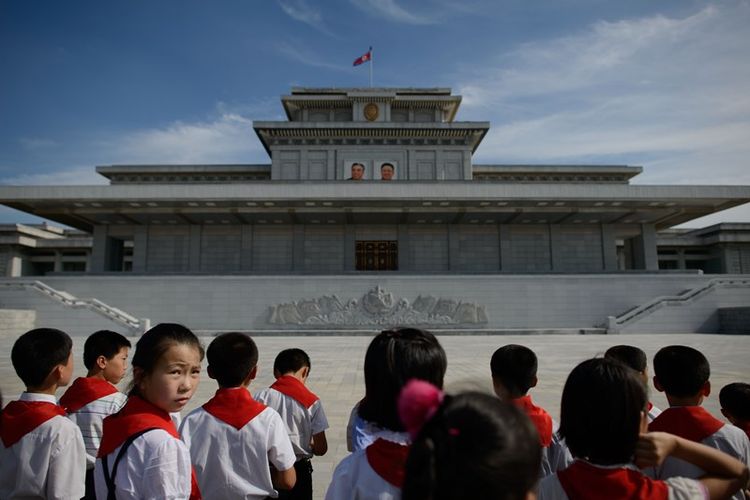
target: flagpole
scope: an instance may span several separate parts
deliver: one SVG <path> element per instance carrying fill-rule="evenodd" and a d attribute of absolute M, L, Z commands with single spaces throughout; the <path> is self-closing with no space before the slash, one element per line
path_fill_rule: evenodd
<path fill-rule="evenodd" d="M 369 84 L 370 88 L 372 88 L 373 78 L 373 62 L 372 51 L 372 47 L 370 47 L 369 72 Z"/>

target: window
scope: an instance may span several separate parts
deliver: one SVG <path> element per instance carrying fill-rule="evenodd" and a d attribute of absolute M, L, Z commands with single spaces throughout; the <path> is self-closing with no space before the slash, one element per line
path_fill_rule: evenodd
<path fill-rule="evenodd" d="M 393 271 L 398 269 L 398 245 L 397 241 L 384 241 L 356 241 L 356 270 L 365 271 Z"/>

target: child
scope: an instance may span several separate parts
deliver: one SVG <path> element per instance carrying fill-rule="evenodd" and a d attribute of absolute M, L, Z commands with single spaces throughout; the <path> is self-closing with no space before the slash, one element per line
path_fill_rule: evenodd
<path fill-rule="evenodd" d="M 412 380 L 404 387 L 399 400 L 400 415 L 414 440 L 407 461 L 402 496 L 403 500 L 437 500 L 458 498 L 524 500 L 531 495 L 540 473 L 541 454 L 536 429 L 518 408 L 486 394 L 469 392 L 453 396 L 444 396 L 441 391 L 427 382 Z"/>
<path fill-rule="evenodd" d="M 490 364 L 495 394 L 502 400 L 512 403 L 526 413 L 536 428 L 542 448 L 542 453 L 540 475 L 544 477 L 568 466 L 572 461 L 569 451 L 557 434 L 557 424 L 544 409 L 535 405 L 528 393 L 529 389 L 536 386 L 538 382 L 536 374 L 538 363 L 537 358 L 533 351 L 522 345 L 510 344 L 497 349 L 493 354 Z"/>
<path fill-rule="evenodd" d="M 73 373 L 72 340 L 66 333 L 56 329 L 40 328 L 27 331 L 14 342 L 11 354 L 12 363 L 16 372 L 26 386 L 26 392 L 22 393 L 19 400 L 10 402 L 4 410 L 0 422 L 0 498 L 18 498 L 78 499 L 85 495 L 86 452 L 80 430 L 75 424 L 65 417 L 65 410 L 56 404 L 55 391 L 69 383 Z"/>
<path fill-rule="evenodd" d="M 728 384 L 721 389 L 719 396 L 722 414 L 734 425 L 743 430 L 750 439 L 750 384 L 737 382 Z"/>
<path fill-rule="evenodd" d="M 645 433 L 647 398 L 645 388 L 633 370 L 617 361 L 609 358 L 594 358 L 580 363 L 568 376 L 562 395 L 560 432 L 576 461 L 566 469 L 543 479 L 539 488 L 539 500 L 558 499 L 606 499 L 610 500 L 639 499 L 672 499 L 705 498 L 718 499 L 737 491 L 748 480 L 748 469 L 739 461 L 708 447 L 665 433 Z M 633 462 L 642 467 L 659 463 L 668 454 L 682 458 L 702 467 L 709 475 L 700 479 L 672 478 L 665 481 L 656 481 L 642 474 Z"/>
<path fill-rule="evenodd" d="M 85 340 L 83 358 L 84 364 L 88 371 L 87 376 L 77 378 L 60 399 L 60 404 L 66 411 L 70 419 L 81 429 L 87 454 L 86 489 L 86 498 L 94 498 L 93 470 L 101 439 L 103 418 L 119 411 L 128 398 L 115 387 L 123 378 L 127 369 L 127 358 L 131 343 L 122 335 L 112 331 L 102 330 L 94 333 Z"/>
<path fill-rule="evenodd" d="M 291 489 L 295 482 L 295 456 L 286 427 L 277 412 L 252 399 L 247 387 L 257 374 L 258 350 L 253 340 L 244 333 L 226 333 L 216 337 L 207 348 L 208 375 L 217 381 L 219 388 L 214 397 L 204 405 L 190 413 L 182 422 L 180 432 L 189 449 L 203 497 L 219 499 L 235 498 L 258 499 L 276 496 L 269 465 L 279 471 L 276 479 L 279 488 Z"/>
<path fill-rule="evenodd" d="M 327 451 L 327 443 L 325 431 L 328 427 L 328 422 L 319 398 L 304 386 L 310 372 L 310 357 L 301 349 L 293 348 L 280 351 L 274 362 L 274 375 L 276 382 L 268 389 L 263 390 L 255 396 L 258 401 L 271 407 L 279 413 L 286 424 L 296 457 L 295 465 L 296 481 L 294 488 L 288 492 L 279 492 L 279 498 L 288 499 L 312 499 L 312 468 L 310 460 L 313 455 L 323 456 Z"/>
<path fill-rule="evenodd" d="M 445 352 L 433 334 L 420 329 L 403 327 L 384 331 L 374 338 L 367 349 L 364 362 L 365 382 L 365 396 L 354 411 L 353 438 L 359 449 L 342 460 L 336 468 L 326 495 L 326 500 L 335 500 L 357 498 L 361 500 L 374 499 L 383 500 L 399 498 L 404 474 L 404 468 L 410 440 L 398 415 L 397 400 L 403 386 L 413 378 L 424 380 L 442 389 L 447 363 Z"/>
<path fill-rule="evenodd" d="M 119 412 L 104 419 L 102 438 L 94 473 L 97 498 L 139 499 L 162 498 L 184 499 L 201 497 L 191 467 L 189 450 L 181 440 L 170 416 L 170 412 L 178 412 L 189 402 L 199 383 L 203 349 L 197 337 L 186 327 L 176 324 L 163 323 L 155 326 L 143 334 L 137 343 L 132 361 L 133 379 L 126 404 Z"/>
<path fill-rule="evenodd" d="M 647 358 L 645 352 L 638 347 L 627 345 L 617 345 L 609 348 L 605 353 L 605 357 L 615 359 L 636 371 L 643 382 L 644 386 L 648 388 L 649 382 L 649 378 L 647 362 Z M 648 420 L 650 424 L 662 411 L 649 401 L 648 406 Z"/>
<path fill-rule="evenodd" d="M 731 425 L 727 425 L 715 418 L 700 406 L 704 398 L 710 395 L 710 369 L 708 361 L 700 351 L 687 346 L 674 345 L 661 348 L 654 357 L 654 385 L 658 391 L 665 392 L 670 407 L 662 412 L 649 426 L 650 431 L 670 432 L 686 439 L 712 447 L 731 455 L 747 465 L 750 461 L 750 442 L 743 431 Z M 670 457 L 662 466 L 653 472 L 656 477 L 664 479 L 676 476 L 697 478 L 704 472 L 698 467 Z M 740 491 L 734 498 L 740 499 L 745 498 Z"/>

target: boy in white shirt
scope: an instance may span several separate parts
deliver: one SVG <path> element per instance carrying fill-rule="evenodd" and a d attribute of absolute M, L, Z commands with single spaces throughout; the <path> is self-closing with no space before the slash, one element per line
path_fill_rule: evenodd
<path fill-rule="evenodd" d="M 103 419 L 107 416 L 115 413 L 121 409 L 127 400 L 127 396 L 119 391 L 115 385 L 121 381 L 127 370 L 127 359 L 131 343 L 121 334 L 106 330 L 100 330 L 89 336 L 84 345 L 83 361 L 88 371 L 87 376 L 77 378 L 60 399 L 60 404 L 66 411 L 70 419 L 80 428 L 86 449 L 87 457 L 86 486 L 86 499 L 95 499 L 93 472 L 102 434 Z"/>
<path fill-rule="evenodd" d="M 207 500 L 232 498 L 261 499 L 278 496 L 277 489 L 292 489 L 296 477 L 294 466 L 296 458 L 284 423 L 278 413 L 253 399 L 246 388 L 257 375 L 258 350 L 253 340 L 244 333 L 226 333 L 216 337 L 207 349 L 208 375 L 217 381 L 219 389 L 211 400 L 185 417 L 180 427 L 180 435 L 189 448 L 191 458 L 203 498 Z M 275 470 L 273 479 L 270 471 L 271 465 Z"/>
<path fill-rule="evenodd" d="M 648 425 L 649 432 L 659 431 L 671 433 L 694 442 L 700 443 L 719 450 L 739 460 L 746 466 L 750 463 L 750 440 L 741 429 L 718 420 L 701 406 L 702 402 L 710 393 L 710 364 L 702 353 L 694 348 L 682 345 L 673 345 L 661 348 L 653 358 L 654 374 L 654 386 L 658 390 L 665 393 L 670 406 Z M 679 476 L 694 478 L 702 477 L 706 471 L 690 463 L 670 456 L 652 473 L 656 478 L 663 479 Z M 732 498 L 736 500 L 742 500 L 747 497 L 739 490 Z"/>
<path fill-rule="evenodd" d="M 276 382 L 256 395 L 256 399 L 274 409 L 279 413 L 289 429 L 289 434 L 296 456 L 295 468 L 297 478 L 295 487 L 288 492 L 280 492 L 279 499 L 312 500 L 312 467 L 310 459 L 315 455 L 321 456 L 327 452 L 327 443 L 325 431 L 328 427 L 328 422 L 319 398 L 304 385 L 310 373 L 311 362 L 306 352 L 296 347 L 279 352 L 274 362 L 274 375 Z"/>
<path fill-rule="evenodd" d="M 10 402 L 2 412 L 0 430 L 0 498 L 17 498 L 77 499 L 84 496 L 86 454 L 81 432 L 75 424 L 65 417 L 65 411 L 58 405 L 55 395 L 57 389 L 69 383 L 73 373 L 72 340 L 66 333 L 56 329 L 40 328 L 28 331 L 16 340 L 12 349 L 11 357 L 14 368 L 28 389 L 17 400 Z"/>

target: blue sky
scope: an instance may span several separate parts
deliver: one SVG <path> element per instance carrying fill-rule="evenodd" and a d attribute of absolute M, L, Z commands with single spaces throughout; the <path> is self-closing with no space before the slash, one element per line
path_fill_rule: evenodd
<path fill-rule="evenodd" d="M 80 1 L 0 0 L 0 184 L 101 184 L 106 181 L 94 172 L 95 165 L 166 163 L 266 163 L 270 161 L 252 130 L 252 120 L 284 120 L 279 98 L 294 86 L 368 86 L 368 66 L 352 67 L 352 61 L 374 46 L 374 86 L 445 86 L 464 97 L 457 120 L 491 121 L 492 128 L 473 159 L 478 163 L 630 164 L 644 166 L 644 173 L 633 181 L 642 184 L 750 184 L 750 1 L 643 0 L 509 0 L 219 0 L 212 2 L 181 0 Z M 741 207 L 689 224 L 695 226 L 721 221 L 750 221 L 750 207 Z M 0 222 L 35 221 L 36 219 L 2 207 Z"/>

